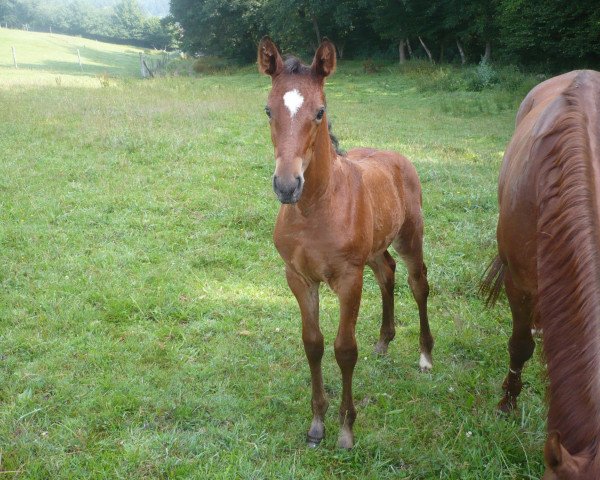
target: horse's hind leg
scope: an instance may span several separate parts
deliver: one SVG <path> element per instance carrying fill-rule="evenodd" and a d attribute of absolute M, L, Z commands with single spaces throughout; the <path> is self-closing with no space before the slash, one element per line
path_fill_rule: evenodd
<path fill-rule="evenodd" d="M 423 259 L 422 241 L 423 237 L 423 227 L 422 220 L 419 215 L 414 221 L 407 221 L 393 243 L 393 246 L 403 260 L 408 270 L 408 282 L 415 300 L 418 306 L 420 323 L 420 359 L 419 364 L 421 371 L 429 371 L 432 367 L 432 351 L 434 342 L 430 329 L 427 312 L 427 300 L 429 292 L 429 285 L 427 279 L 427 269 Z"/>
<path fill-rule="evenodd" d="M 531 330 L 533 323 L 531 296 L 517 288 L 513 282 L 509 271 L 505 276 L 505 287 L 512 314 L 512 334 L 509 341 L 510 368 L 503 384 L 504 395 L 497 407 L 503 412 L 509 412 L 516 407 L 517 398 L 522 388 L 521 373 L 524 363 L 532 356 L 535 345 Z"/>
<path fill-rule="evenodd" d="M 394 313 L 394 293 L 395 273 L 396 263 L 387 250 L 383 254 L 375 258 L 369 265 L 372 269 L 375 275 L 381 291 L 383 309 L 379 340 L 375 347 L 375 352 L 379 354 L 386 354 L 389 343 L 395 336 Z"/>

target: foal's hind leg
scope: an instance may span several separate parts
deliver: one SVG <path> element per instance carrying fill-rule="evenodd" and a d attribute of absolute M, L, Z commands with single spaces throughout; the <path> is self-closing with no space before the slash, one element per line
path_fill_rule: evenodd
<path fill-rule="evenodd" d="M 516 408 L 517 398 L 522 389 L 521 372 L 524 364 L 533 354 L 535 343 L 532 337 L 531 329 L 533 324 L 532 309 L 532 303 L 530 295 L 516 288 L 512 280 L 509 272 L 507 272 L 505 278 L 505 287 L 511 310 L 513 322 L 512 325 L 512 333 L 509 343 L 509 348 L 510 364 L 509 371 L 503 383 L 503 388 L 505 393 L 498 405 L 498 409 L 506 413 Z"/>
<path fill-rule="evenodd" d="M 375 275 L 381 291 L 383 311 L 382 314 L 382 321 L 380 331 L 380 338 L 375 347 L 375 352 L 379 354 L 386 354 L 389 343 L 395 336 L 394 313 L 394 293 L 395 273 L 396 263 L 387 250 L 379 256 L 369 263 Z"/>
<path fill-rule="evenodd" d="M 434 341 L 430 331 L 427 312 L 427 300 L 429 292 L 429 285 L 427 279 L 427 269 L 423 259 L 422 243 L 423 235 L 423 227 L 422 220 L 419 216 L 416 220 L 406 222 L 398 236 L 393 242 L 393 246 L 400 255 L 406 265 L 408 272 L 408 282 L 419 310 L 420 328 L 420 358 L 419 365 L 422 372 L 431 370 L 432 366 L 432 350 L 434 345 Z"/>

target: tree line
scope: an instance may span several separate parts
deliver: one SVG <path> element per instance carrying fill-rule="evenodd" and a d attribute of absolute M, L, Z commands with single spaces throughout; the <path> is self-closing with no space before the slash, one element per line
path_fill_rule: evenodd
<path fill-rule="evenodd" d="M 167 49 L 175 46 L 179 35 L 177 27 L 169 20 L 147 15 L 143 12 L 137 0 L 119 0 L 111 6 L 98 7 L 86 0 L 74 0 L 66 2 L 55 2 L 40 0 L 0 0 L 0 23 L 2 27 L 15 28 L 22 28 L 38 31 L 52 32 L 84 36 L 110 42 L 131 44 L 150 48 Z"/>
<path fill-rule="evenodd" d="M 401 62 L 409 58 L 423 58 L 433 62 L 479 62 L 482 58 L 534 67 L 558 70 L 570 68 L 600 65 L 600 6 L 596 0 L 426 0 L 231 0 L 171 0 L 171 16 L 183 28 L 182 47 L 189 52 L 217 55 L 245 61 L 254 61 L 256 44 L 264 34 L 270 35 L 283 50 L 304 54 L 312 51 L 324 35 L 334 42 L 341 58 L 395 57 Z"/>

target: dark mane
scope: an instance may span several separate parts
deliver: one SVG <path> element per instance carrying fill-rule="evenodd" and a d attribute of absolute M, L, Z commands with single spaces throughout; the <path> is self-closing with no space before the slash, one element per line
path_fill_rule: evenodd
<path fill-rule="evenodd" d="M 285 56 L 284 63 L 284 68 L 283 72 L 287 74 L 295 74 L 306 75 L 311 73 L 311 68 L 301 62 L 301 60 L 294 56 Z"/>
<path fill-rule="evenodd" d="M 331 122 L 328 122 L 328 128 L 330 139 L 335 150 L 337 154 L 341 156 L 345 156 L 346 152 L 339 147 L 339 141 L 337 137 L 332 133 L 332 129 Z"/>
<path fill-rule="evenodd" d="M 587 128 L 588 120 L 585 110 L 585 78 L 578 75 L 573 82 L 562 94 L 563 107 L 548 130 L 536 140 L 531 152 L 550 149 L 541 164 L 538 199 L 539 214 L 537 227 L 538 285 L 538 310 L 544 332 L 544 353 L 548 364 L 549 388 L 548 431 L 558 430 L 564 440 L 564 446 L 571 454 L 595 444 L 600 435 L 598 399 L 600 395 L 598 348 L 600 341 L 600 266 L 597 217 L 598 201 L 596 197 L 590 145 Z"/>

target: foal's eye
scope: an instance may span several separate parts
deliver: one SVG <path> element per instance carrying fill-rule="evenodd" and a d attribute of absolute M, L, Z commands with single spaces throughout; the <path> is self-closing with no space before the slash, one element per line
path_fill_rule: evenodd
<path fill-rule="evenodd" d="M 271 109 L 267 106 L 265 106 L 265 112 L 269 119 L 271 118 Z"/>
<path fill-rule="evenodd" d="M 316 120 L 319 121 L 321 120 L 325 112 L 325 108 L 321 108 L 318 112 L 316 116 Z"/>

